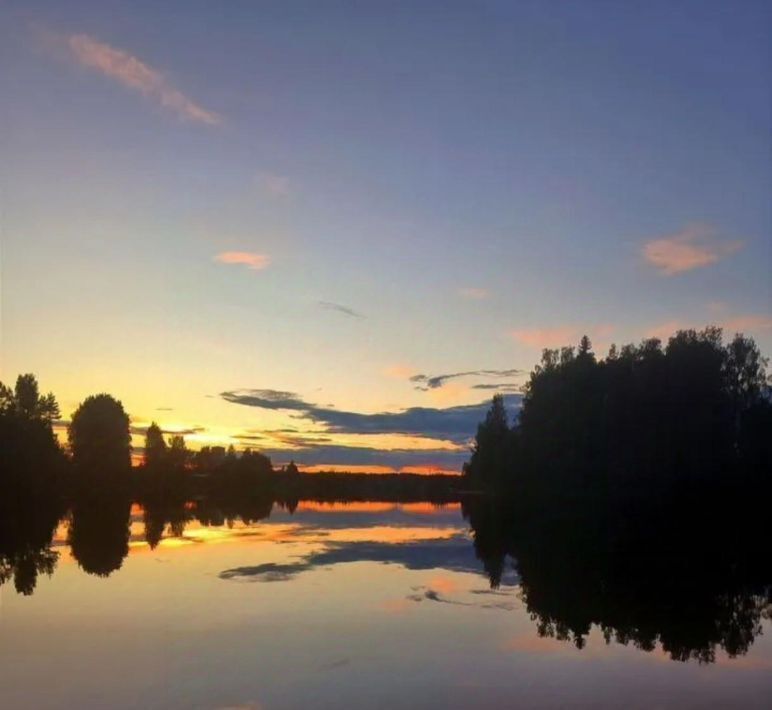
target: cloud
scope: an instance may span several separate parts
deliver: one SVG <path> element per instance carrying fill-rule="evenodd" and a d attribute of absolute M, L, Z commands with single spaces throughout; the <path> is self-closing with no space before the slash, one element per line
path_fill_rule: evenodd
<path fill-rule="evenodd" d="M 202 433 L 206 431 L 206 428 L 202 426 L 194 426 L 192 427 L 173 429 L 161 429 L 161 433 L 167 435 L 173 435 L 190 436 Z M 149 425 L 133 425 L 129 427 L 132 434 L 141 436 L 146 434 Z"/>
<path fill-rule="evenodd" d="M 390 378 L 403 380 L 404 379 L 409 379 L 415 371 L 415 368 L 401 364 L 397 364 L 388 366 L 382 370 L 382 374 Z"/>
<path fill-rule="evenodd" d="M 584 334 L 588 335 L 591 339 L 598 350 L 602 350 L 606 345 L 606 341 L 614 330 L 614 326 L 607 324 L 601 324 L 590 326 L 562 326 L 550 328 L 520 329 L 511 332 L 512 337 L 518 342 L 526 346 L 537 349 L 554 348 L 571 345 L 576 345 Z"/>
<path fill-rule="evenodd" d="M 265 389 L 243 389 L 221 392 L 220 397 L 226 401 L 237 404 L 271 410 L 284 410 L 298 412 L 305 418 L 326 427 L 326 433 L 351 434 L 403 434 L 447 439 L 458 444 L 465 444 L 474 433 L 478 424 L 484 417 L 490 405 L 487 400 L 477 404 L 455 406 L 443 409 L 423 407 L 414 407 L 398 412 L 383 412 L 370 414 L 353 412 L 318 406 L 305 402 L 295 393 Z M 519 407 L 520 397 L 516 395 L 506 397 L 505 404 L 511 407 Z"/>
<path fill-rule="evenodd" d="M 669 337 L 676 333 L 682 326 L 676 320 L 671 320 L 648 329 L 645 334 L 645 338 L 656 338 L 665 343 L 668 341 Z"/>
<path fill-rule="evenodd" d="M 416 389 L 423 391 L 440 388 L 444 386 L 449 380 L 471 376 L 499 378 L 506 378 L 515 377 L 523 374 L 523 370 L 515 369 L 495 370 L 483 369 L 431 376 L 424 374 L 417 374 L 410 377 L 410 381 L 417 384 Z"/>
<path fill-rule="evenodd" d="M 469 459 L 469 447 L 459 445 L 458 450 L 442 449 L 387 449 L 365 446 L 341 445 L 327 443 L 299 442 L 289 441 L 285 444 L 291 448 L 274 448 L 261 446 L 260 451 L 278 463 L 285 462 L 291 459 L 300 466 L 312 466 L 318 469 L 330 467 L 338 470 L 355 468 L 369 472 L 386 471 L 407 471 L 460 473 L 463 463 Z M 250 446 L 250 440 L 245 440 L 242 444 Z"/>
<path fill-rule="evenodd" d="M 324 301 L 318 301 L 318 305 L 322 308 L 338 312 L 347 316 L 358 319 L 364 319 L 366 316 L 346 306 L 332 302 Z"/>
<path fill-rule="evenodd" d="M 487 298 L 490 296 L 490 292 L 486 289 L 482 288 L 468 287 L 463 287 L 458 290 L 458 294 L 462 297 L 471 300 L 482 300 Z"/>
<path fill-rule="evenodd" d="M 288 177 L 268 172 L 260 171 L 255 176 L 255 184 L 260 192 L 272 198 L 283 198 L 288 197 L 291 191 L 291 182 Z"/>
<path fill-rule="evenodd" d="M 500 393 L 509 393 L 518 394 L 522 392 L 523 386 L 511 383 L 480 383 L 472 385 L 472 389 L 483 390 L 494 390 Z"/>
<path fill-rule="evenodd" d="M 230 264 L 242 264 L 246 266 L 251 270 L 261 270 L 267 267 L 270 263 L 270 257 L 267 255 L 249 252 L 231 251 L 219 253 L 213 259 L 219 263 Z"/>
<path fill-rule="evenodd" d="M 578 339 L 578 328 L 571 326 L 562 327 L 534 329 L 522 329 L 512 331 L 512 336 L 521 344 L 538 349 L 559 347 L 574 342 Z"/>
<path fill-rule="evenodd" d="M 705 225 L 689 225 L 677 233 L 651 240 L 644 245 L 642 252 L 644 259 L 664 275 L 673 275 L 708 266 L 738 251 L 744 245 L 739 241 L 717 241 L 715 237 L 716 233 L 714 229 Z"/>
<path fill-rule="evenodd" d="M 772 329 L 772 316 L 764 315 L 740 315 L 728 319 L 721 324 L 724 329 L 732 333 L 739 332 L 754 332 Z"/>
<path fill-rule="evenodd" d="M 174 112 L 182 119 L 210 125 L 218 125 L 222 120 L 221 116 L 200 106 L 177 89 L 165 78 L 163 74 L 129 53 L 101 42 L 85 34 L 78 34 L 67 37 L 67 46 L 74 57 L 82 66 L 100 73 L 159 102 L 161 106 Z"/>

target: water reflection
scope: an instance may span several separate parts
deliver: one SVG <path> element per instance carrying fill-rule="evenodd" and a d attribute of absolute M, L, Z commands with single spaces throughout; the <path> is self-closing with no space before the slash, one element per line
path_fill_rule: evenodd
<path fill-rule="evenodd" d="M 745 654 L 762 630 L 762 619 L 772 617 L 772 577 L 763 539 L 749 530 L 727 529 L 719 524 L 707 529 L 688 529 L 686 522 L 651 518 L 647 524 L 636 523 L 612 529 L 608 520 L 591 519 L 578 513 L 534 520 L 512 508 L 480 501 L 468 501 L 463 508 L 473 532 L 475 550 L 486 571 L 492 588 L 497 588 L 508 565 L 519 573 L 522 598 L 540 636 L 571 642 L 581 650 L 593 626 L 599 627 L 607 643 L 613 641 L 650 652 L 659 646 L 674 660 L 713 662 L 719 647 L 731 657 Z"/>
<path fill-rule="evenodd" d="M 534 635 L 569 642 L 581 650 L 594 627 L 606 640 L 650 651 L 660 647 L 673 660 L 712 662 L 721 648 L 731 657 L 747 653 L 772 611 L 770 564 L 761 547 L 736 546 L 734 539 L 748 540 L 748 531 L 728 531 L 719 526 L 696 533 L 670 526 L 637 524 L 618 531 L 579 516 L 532 520 L 508 507 L 473 498 L 452 506 L 366 502 L 328 504 L 304 500 L 291 507 L 263 497 L 234 502 L 212 499 L 188 501 L 160 498 L 133 505 L 125 495 L 92 494 L 77 497 L 64 517 L 54 504 L 4 508 L 0 523 L 0 583 L 11 581 L 19 594 L 33 594 L 39 574 L 52 575 L 64 544 L 83 572 L 103 578 L 118 572 L 132 549 L 225 541 L 256 541 L 293 544 L 298 550 L 280 559 L 259 559 L 221 569 L 217 575 L 225 583 L 251 582 L 288 583 L 316 570 L 331 570 L 353 563 L 392 565 L 408 570 L 436 570 L 451 574 L 485 575 L 489 589 L 473 590 L 477 597 L 455 598 L 446 582 L 404 589 L 404 603 L 435 602 L 495 609 L 512 609 L 516 598 L 503 590 L 519 587 L 519 595 L 534 624 Z"/>

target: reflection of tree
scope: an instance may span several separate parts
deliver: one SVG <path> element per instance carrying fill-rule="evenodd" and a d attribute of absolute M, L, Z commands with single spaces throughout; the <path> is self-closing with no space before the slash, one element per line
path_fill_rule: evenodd
<path fill-rule="evenodd" d="M 181 537 L 192 516 L 186 505 L 184 499 L 172 498 L 149 497 L 142 500 L 143 509 L 144 529 L 145 539 L 151 549 L 155 548 L 161 540 L 167 528 L 173 537 Z"/>
<path fill-rule="evenodd" d="M 520 575 L 523 599 L 540 635 L 568 641 L 582 648 L 593 624 L 599 627 L 608 643 L 612 640 L 651 652 L 658 644 L 674 660 L 712 662 L 719 647 L 732 657 L 746 653 L 761 630 L 761 619 L 772 601 L 772 568 L 763 548 L 761 523 L 733 520 L 734 535 L 728 539 L 725 529 L 715 526 L 714 510 L 700 521 L 694 516 L 686 523 L 678 518 L 654 518 L 639 510 L 632 525 L 613 514 L 600 518 L 571 510 L 533 518 L 515 505 L 506 506 L 477 501 L 463 506 L 473 531 L 476 550 L 494 587 L 498 584 L 503 560 L 510 554 Z"/>
<path fill-rule="evenodd" d="M 84 571 L 100 576 L 107 576 L 121 567 L 124 559 L 128 554 L 128 545 L 130 533 L 130 500 L 124 495 L 108 493 L 80 495 L 74 502 L 71 513 L 68 538 L 73 556 Z"/>
<path fill-rule="evenodd" d="M 766 383 L 765 361 L 754 342 L 738 334 L 725 346 L 719 328 L 709 327 L 700 332 L 680 330 L 663 347 L 657 338 L 611 350 L 605 359 L 597 360 L 586 337 L 576 349 L 544 350 L 541 364 L 531 374 L 516 427 L 508 429 L 502 399 L 495 399 L 487 418 L 480 425 L 471 459 L 465 467 L 466 484 L 494 498 L 471 501 L 464 507 L 474 531 L 475 548 L 494 587 L 499 583 L 506 554 L 516 559 L 526 605 L 537 623 L 539 633 L 583 645 L 591 627 L 598 624 L 606 638 L 651 650 L 659 643 L 673 659 L 711 661 L 718 646 L 731 655 L 745 653 L 759 631 L 760 617 L 771 596 L 772 570 L 762 542 L 769 537 L 752 502 L 767 499 L 772 491 L 772 399 Z"/>
<path fill-rule="evenodd" d="M 36 585 L 38 575 L 42 573 L 50 576 L 55 569 L 60 554 L 50 548 L 61 512 L 57 502 L 36 497 L 20 507 L 18 499 L 12 501 L 13 510 L 8 509 L 8 500 L 3 498 L 0 504 L 0 586 L 13 577 L 16 591 L 26 595 L 32 594 Z"/>
<path fill-rule="evenodd" d="M 53 574 L 59 554 L 51 549 L 52 539 L 63 510 L 61 490 L 65 460 L 53 434 L 52 421 L 59 416 L 59 409 L 53 394 L 41 395 L 34 375 L 20 375 L 13 390 L 0 383 L 0 585 L 13 578 L 17 592 L 28 595 L 34 591 L 39 573 Z"/>

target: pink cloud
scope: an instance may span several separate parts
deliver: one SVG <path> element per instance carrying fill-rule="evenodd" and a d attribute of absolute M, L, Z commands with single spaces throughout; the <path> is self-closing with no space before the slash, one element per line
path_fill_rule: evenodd
<path fill-rule="evenodd" d="M 239 264 L 247 266 L 250 270 L 261 270 L 267 267 L 270 262 L 270 257 L 267 255 L 249 252 L 233 251 L 219 253 L 213 259 L 219 263 L 230 264 Z"/>
<path fill-rule="evenodd" d="M 565 346 L 576 346 L 583 335 L 587 335 L 591 339 L 594 352 L 601 352 L 607 348 L 609 344 L 608 340 L 614 330 L 614 326 L 610 324 L 599 324 L 594 326 L 579 325 L 573 326 L 569 325 L 551 328 L 543 328 L 515 330 L 511 332 L 512 337 L 521 344 L 535 349 L 554 348 Z"/>
<path fill-rule="evenodd" d="M 648 338 L 657 338 L 664 343 L 667 343 L 668 339 L 680 329 L 684 327 L 679 321 L 671 320 L 648 329 L 644 335 Z"/>
<path fill-rule="evenodd" d="M 162 73 L 154 69 L 129 53 L 100 42 L 85 34 L 71 35 L 67 40 L 68 47 L 75 59 L 83 66 L 99 72 L 125 86 L 157 100 L 162 106 L 175 112 L 183 119 L 211 125 L 219 124 L 222 119 L 218 114 L 207 110 L 197 104 L 169 83 Z"/>
<path fill-rule="evenodd" d="M 743 245 L 741 241 L 722 242 L 714 240 L 715 230 L 705 225 L 689 225 L 679 232 L 652 240 L 645 244 L 642 251 L 645 260 L 664 275 L 674 275 L 713 264 L 739 250 Z"/>
<path fill-rule="evenodd" d="M 762 330 L 768 330 L 772 329 L 772 316 L 758 315 L 739 315 L 726 320 L 721 324 L 724 329 L 732 334 L 736 332 L 756 332 Z"/>
<path fill-rule="evenodd" d="M 578 340 L 578 329 L 573 326 L 536 329 L 525 329 L 512 331 L 512 336 L 520 343 L 529 347 L 540 349 L 558 347 L 571 344 Z"/>

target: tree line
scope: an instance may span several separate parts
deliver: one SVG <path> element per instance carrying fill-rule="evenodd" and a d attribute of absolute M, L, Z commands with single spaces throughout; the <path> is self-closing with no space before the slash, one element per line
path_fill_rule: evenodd
<path fill-rule="evenodd" d="M 540 364 L 530 374 L 519 415 L 510 423 L 502 398 L 495 397 L 485 420 L 479 425 L 471 458 L 463 468 L 467 487 L 519 498 L 534 505 L 573 499 L 662 500 L 729 487 L 768 487 L 772 462 L 772 401 L 765 368 L 767 362 L 752 339 L 738 334 L 725 346 L 720 328 L 708 327 L 701 331 L 680 330 L 664 346 L 658 338 L 644 340 L 640 345 L 612 346 L 606 358 L 597 359 L 586 335 L 577 347 L 544 350 Z"/>
<path fill-rule="evenodd" d="M 597 359 L 586 336 L 578 346 L 546 351 L 527 383 L 520 413 L 510 422 L 501 398 L 497 396 L 478 430 L 471 457 L 464 469 L 465 489 L 478 492 L 463 499 L 463 513 L 470 522 L 475 550 L 495 588 L 508 570 L 518 575 L 522 597 L 540 635 L 570 641 L 581 649 L 594 625 L 606 639 L 650 651 L 659 646 L 674 660 L 712 662 L 719 647 L 731 656 L 744 654 L 761 631 L 761 620 L 772 615 L 772 559 L 769 554 L 769 524 L 765 506 L 772 492 L 772 403 L 765 359 L 752 339 L 737 335 L 725 345 L 719 328 L 677 331 L 665 345 L 656 338 L 610 350 L 606 358 Z"/>

